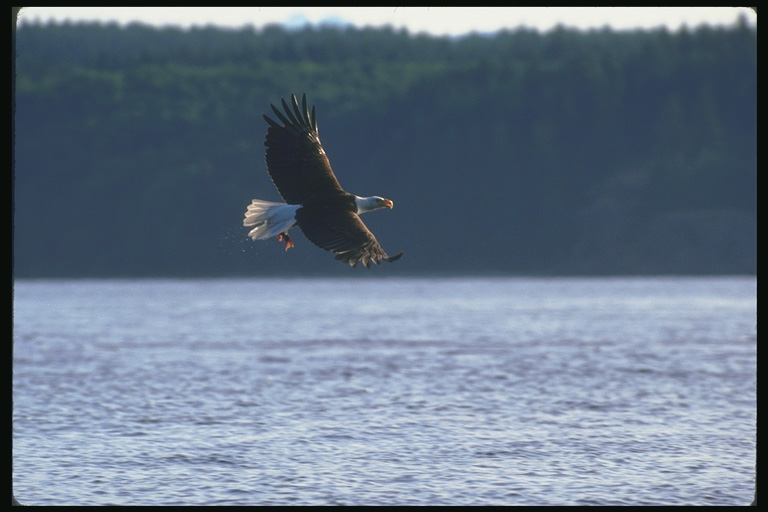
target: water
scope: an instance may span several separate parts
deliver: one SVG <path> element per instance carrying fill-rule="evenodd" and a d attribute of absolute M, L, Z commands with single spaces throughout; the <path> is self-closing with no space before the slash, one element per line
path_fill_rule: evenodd
<path fill-rule="evenodd" d="M 756 278 L 687 279 L 411 279 L 144 281 L 21 281 L 15 283 L 13 337 L 13 490 L 20 503 L 35 505 L 743 505 L 752 501 L 755 483 L 756 433 Z"/>

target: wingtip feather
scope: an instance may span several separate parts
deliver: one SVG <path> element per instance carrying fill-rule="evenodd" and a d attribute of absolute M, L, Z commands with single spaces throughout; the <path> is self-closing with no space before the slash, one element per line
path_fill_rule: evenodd
<path fill-rule="evenodd" d="M 284 98 L 281 98 L 282 105 L 284 109 L 285 113 L 291 121 L 291 124 L 299 124 L 296 118 L 295 118 L 288 105 Z M 292 94 L 292 100 L 295 104 L 296 100 L 295 95 Z"/>

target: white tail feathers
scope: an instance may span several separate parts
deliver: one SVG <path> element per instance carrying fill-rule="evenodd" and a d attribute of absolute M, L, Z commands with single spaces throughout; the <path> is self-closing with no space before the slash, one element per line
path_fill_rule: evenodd
<path fill-rule="evenodd" d="M 295 213 L 302 206 L 266 201 L 257 199 L 253 199 L 251 204 L 247 208 L 243 222 L 243 226 L 255 226 L 247 235 L 254 240 L 269 238 L 286 232 L 296 224 Z"/>

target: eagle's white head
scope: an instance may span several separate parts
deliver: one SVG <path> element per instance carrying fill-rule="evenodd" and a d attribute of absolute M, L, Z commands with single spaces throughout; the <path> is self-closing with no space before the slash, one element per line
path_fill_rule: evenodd
<path fill-rule="evenodd" d="M 382 208 L 393 208 L 393 201 L 379 196 L 364 197 L 356 196 L 355 202 L 356 201 L 358 212 L 360 214 Z"/>

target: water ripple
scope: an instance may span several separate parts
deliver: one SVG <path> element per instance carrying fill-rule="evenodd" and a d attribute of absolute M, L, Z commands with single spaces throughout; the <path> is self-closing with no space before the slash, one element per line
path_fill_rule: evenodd
<path fill-rule="evenodd" d="M 358 295 L 359 281 L 281 281 L 281 297 L 264 296 L 260 281 L 16 282 L 14 299 L 13 482 L 15 497 L 28 505 L 739 505 L 751 503 L 755 483 L 756 407 L 755 279 L 577 280 L 377 280 L 381 295 Z M 286 319 L 276 330 L 274 318 Z"/>

